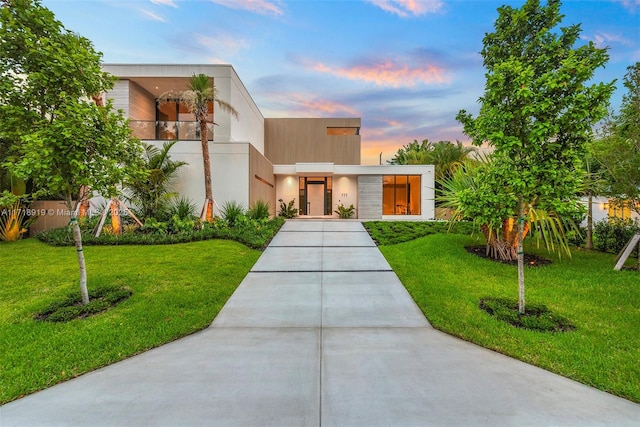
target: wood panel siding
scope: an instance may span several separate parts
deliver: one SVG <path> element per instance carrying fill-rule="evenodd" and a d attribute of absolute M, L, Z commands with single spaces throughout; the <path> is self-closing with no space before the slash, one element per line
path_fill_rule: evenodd
<path fill-rule="evenodd" d="M 151 121 L 155 122 L 156 108 L 155 97 L 139 85 L 134 82 L 131 82 L 129 92 L 129 100 L 130 104 L 129 109 L 129 119 L 134 120 Z"/>
<path fill-rule="evenodd" d="M 360 165 L 360 148 L 361 140 L 360 135 L 329 135 L 326 128 L 359 128 L 361 120 L 357 118 L 293 118 L 275 119 L 265 119 L 265 156 L 274 164 L 285 164 L 327 162 L 343 165 Z"/>
<path fill-rule="evenodd" d="M 275 192 L 275 176 L 273 173 L 273 166 L 253 145 L 249 144 L 249 207 L 253 206 L 256 201 L 261 200 L 269 203 L 271 216 L 274 216 L 276 211 Z"/>

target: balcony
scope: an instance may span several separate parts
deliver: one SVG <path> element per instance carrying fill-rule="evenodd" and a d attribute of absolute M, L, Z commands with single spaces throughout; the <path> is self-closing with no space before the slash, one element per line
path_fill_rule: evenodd
<path fill-rule="evenodd" d="M 200 140 L 200 130 L 198 122 L 192 121 L 150 121 L 130 120 L 130 127 L 134 136 L 141 140 Z M 209 141 L 213 141 L 213 123 L 207 123 L 208 134 Z"/>

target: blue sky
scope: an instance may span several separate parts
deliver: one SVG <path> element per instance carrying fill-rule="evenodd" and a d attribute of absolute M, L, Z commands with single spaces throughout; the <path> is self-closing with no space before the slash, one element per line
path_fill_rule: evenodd
<path fill-rule="evenodd" d="M 478 112 L 477 100 L 484 91 L 484 71 L 480 52 L 485 33 L 492 31 L 498 7 L 505 3 L 518 8 L 525 1 L 460 0 L 233 0 L 44 0 L 43 4 L 54 12 L 66 27 L 90 39 L 108 63 L 231 63 L 265 117 L 362 117 L 362 164 L 377 164 L 381 152 L 383 160 L 389 160 L 401 146 L 415 140 L 468 140 L 454 117 L 460 109 Z M 623 92 L 621 81 L 628 66 L 640 60 L 640 0 L 564 0 L 562 25 L 582 24 L 582 42 L 592 41 L 601 47 L 609 47 L 610 61 L 595 77 L 596 82 L 618 79 L 619 87 L 612 99 L 613 108 L 618 109 Z"/>

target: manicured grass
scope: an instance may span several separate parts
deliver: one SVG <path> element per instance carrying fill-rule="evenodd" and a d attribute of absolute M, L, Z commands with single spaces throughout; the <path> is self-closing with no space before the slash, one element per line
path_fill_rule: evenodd
<path fill-rule="evenodd" d="M 519 329 L 496 319 L 479 309 L 479 300 L 484 297 L 500 297 L 517 298 L 517 268 L 483 259 L 465 251 L 464 245 L 482 244 L 476 238 L 449 234 L 436 234 L 393 246 L 380 246 L 381 250 L 420 308 L 434 327 L 467 340 L 639 403 L 640 401 L 640 273 L 632 271 L 613 272 L 615 255 L 575 250 L 570 258 L 565 256 L 560 260 L 554 255 L 532 246 L 525 249 L 553 260 L 551 265 L 525 269 L 527 301 L 544 304 L 555 313 L 567 318 L 578 329 L 561 333 L 541 332 Z"/>
<path fill-rule="evenodd" d="M 157 246 L 99 246 L 85 247 L 88 275 L 88 287 L 125 286 L 133 289 L 133 295 L 112 309 L 89 318 L 62 323 L 36 321 L 33 316 L 56 300 L 62 299 L 70 293 L 78 292 L 78 268 L 75 249 L 71 247 L 52 247 L 33 239 L 12 243 L 0 243 L 0 254 L 3 264 L 0 282 L 0 404 L 112 363 L 207 327 L 259 257 L 260 252 L 230 240 L 212 240 L 182 244 Z"/>
<path fill-rule="evenodd" d="M 390 245 L 409 241 L 432 234 L 443 233 L 456 233 L 469 235 L 476 231 L 473 223 L 461 221 L 461 222 L 452 223 L 441 221 L 371 221 L 362 223 L 377 244 L 382 245 Z"/>

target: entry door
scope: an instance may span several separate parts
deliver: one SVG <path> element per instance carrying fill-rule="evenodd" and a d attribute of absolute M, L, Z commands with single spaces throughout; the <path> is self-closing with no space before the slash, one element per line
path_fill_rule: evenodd
<path fill-rule="evenodd" d="M 316 183 L 308 182 L 307 189 L 308 215 L 313 216 L 323 216 L 325 211 L 325 183 Z"/>

